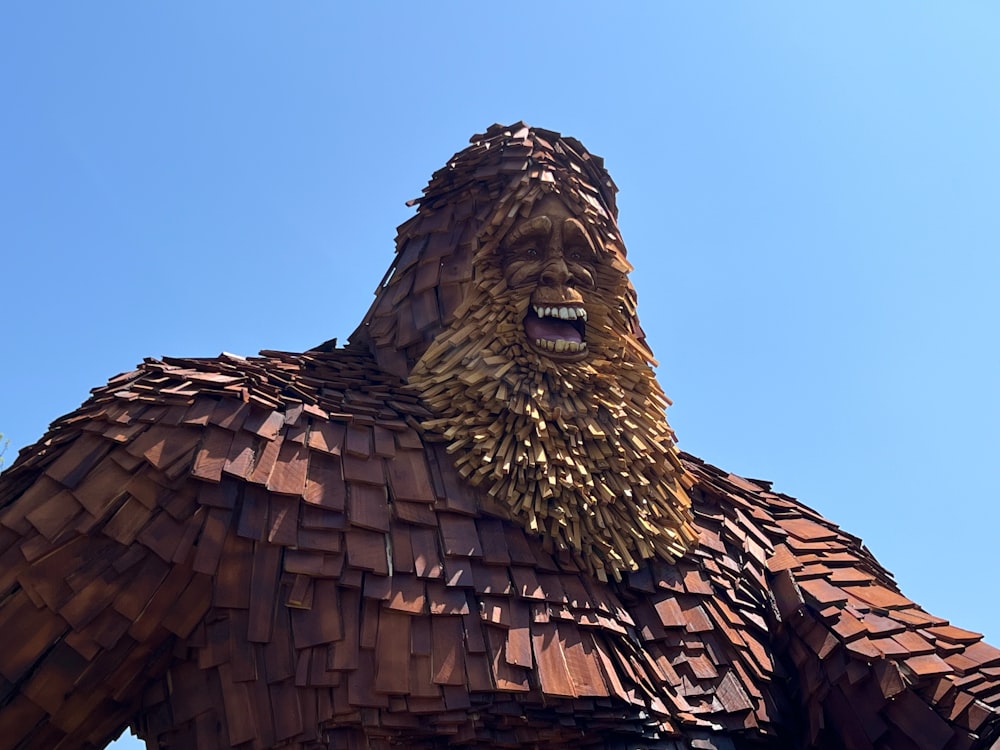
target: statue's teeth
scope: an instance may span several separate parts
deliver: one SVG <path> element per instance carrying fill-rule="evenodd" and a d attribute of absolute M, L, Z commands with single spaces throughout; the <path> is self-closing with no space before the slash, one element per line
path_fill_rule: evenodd
<path fill-rule="evenodd" d="M 534 340 L 536 348 L 557 353 L 569 352 L 578 353 L 586 350 L 587 346 L 586 342 L 577 342 L 560 339 L 552 340 L 538 338 Z"/>
<path fill-rule="evenodd" d="M 540 318 L 550 317 L 565 320 L 576 320 L 578 319 L 586 321 L 588 316 L 585 308 L 581 307 L 553 307 L 537 305 L 532 305 L 533 309 L 536 315 Z"/>

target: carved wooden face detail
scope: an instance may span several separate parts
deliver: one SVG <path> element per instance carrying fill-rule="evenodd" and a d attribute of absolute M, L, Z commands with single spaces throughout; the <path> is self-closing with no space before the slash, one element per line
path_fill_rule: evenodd
<path fill-rule="evenodd" d="M 560 196 L 537 189 L 533 196 L 500 204 L 493 215 L 511 217 L 494 232 L 484 232 L 473 260 L 474 278 L 450 325 L 435 338 L 408 376 L 410 384 L 419 390 L 434 417 L 423 424 L 427 431 L 443 439 L 459 473 L 507 514 L 600 577 L 617 576 L 653 556 L 670 561 L 689 549 L 695 538 L 685 486 L 688 480 L 678 458 L 664 412 L 666 404 L 634 321 L 634 295 L 627 277 L 629 267 L 613 228 L 600 229 Z"/>
<path fill-rule="evenodd" d="M 528 218 L 513 227 L 500 244 L 504 275 L 509 288 L 529 294 L 530 306 L 523 322 L 527 345 L 555 360 L 577 361 L 586 357 L 588 350 L 586 335 L 588 318 L 587 295 L 597 288 L 596 267 L 601 261 L 598 251 L 586 228 L 557 196 L 549 195 L 536 203 Z"/>

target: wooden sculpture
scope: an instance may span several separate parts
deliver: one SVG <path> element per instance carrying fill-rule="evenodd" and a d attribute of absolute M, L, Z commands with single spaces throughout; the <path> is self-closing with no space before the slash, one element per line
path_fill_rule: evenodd
<path fill-rule="evenodd" d="M 989 747 L 1000 731 L 1000 651 L 912 603 L 856 538 L 766 483 L 739 478 L 677 451 L 639 322 L 624 247 L 616 227 L 615 188 L 599 160 L 573 139 L 520 124 L 490 127 L 433 176 L 414 217 L 400 228 L 395 261 L 349 346 L 239 358 L 146 360 L 136 371 L 117 376 L 19 456 L 0 484 L 0 749 L 102 748 L 128 724 L 152 749 L 502 748 L 875 748 L 945 750 Z"/>

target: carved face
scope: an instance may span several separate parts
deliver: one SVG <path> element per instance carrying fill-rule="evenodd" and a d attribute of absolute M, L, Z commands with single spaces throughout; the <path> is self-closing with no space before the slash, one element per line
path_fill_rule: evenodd
<path fill-rule="evenodd" d="M 536 203 L 528 218 L 513 227 L 501 243 L 504 276 L 510 289 L 529 294 L 530 306 L 523 321 L 526 340 L 530 347 L 556 360 L 577 361 L 587 356 L 588 346 L 586 337 L 588 314 L 587 295 L 596 289 L 596 267 L 602 262 L 595 244 L 584 226 L 558 197 L 550 195 Z"/>
<path fill-rule="evenodd" d="M 418 389 L 436 418 L 423 423 L 428 432 L 441 434 L 460 474 L 475 486 L 485 487 L 484 502 L 495 502 L 511 516 L 599 576 L 617 576 L 653 556 L 670 561 L 688 549 L 695 539 L 685 487 L 686 477 L 675 452 L 664 412 L 666 402 L 649 364 L 649 356 L 634 321 L 634 296 L 626 275 L 629 268 L 612 227 L 598 230 L 560 197 L 537 192 L 498 206 L 495 215 L 517 217 L 490 233 L 485 231 L 473 258 L 474 278 L 450 325 L 436 337 L 410 373 L 409 382 Z"/>

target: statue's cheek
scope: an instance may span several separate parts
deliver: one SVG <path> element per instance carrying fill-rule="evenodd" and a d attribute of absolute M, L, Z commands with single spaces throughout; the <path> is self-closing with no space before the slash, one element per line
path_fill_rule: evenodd
<path fill-rule="evenodd" d="M 582 264 L 573 264 L 569 266 L 575 282 L 574 285 L 580 288 L 596 288 L 597 286 L 593 269 L 589 266 Z"/>
<path fill-rule="evenodd" d="M 524 286 L 537 279 L 538 273 L 537 264 L 526 262 L 509 262 L 504 269 L 506 279 L 510 287 Z"/>

